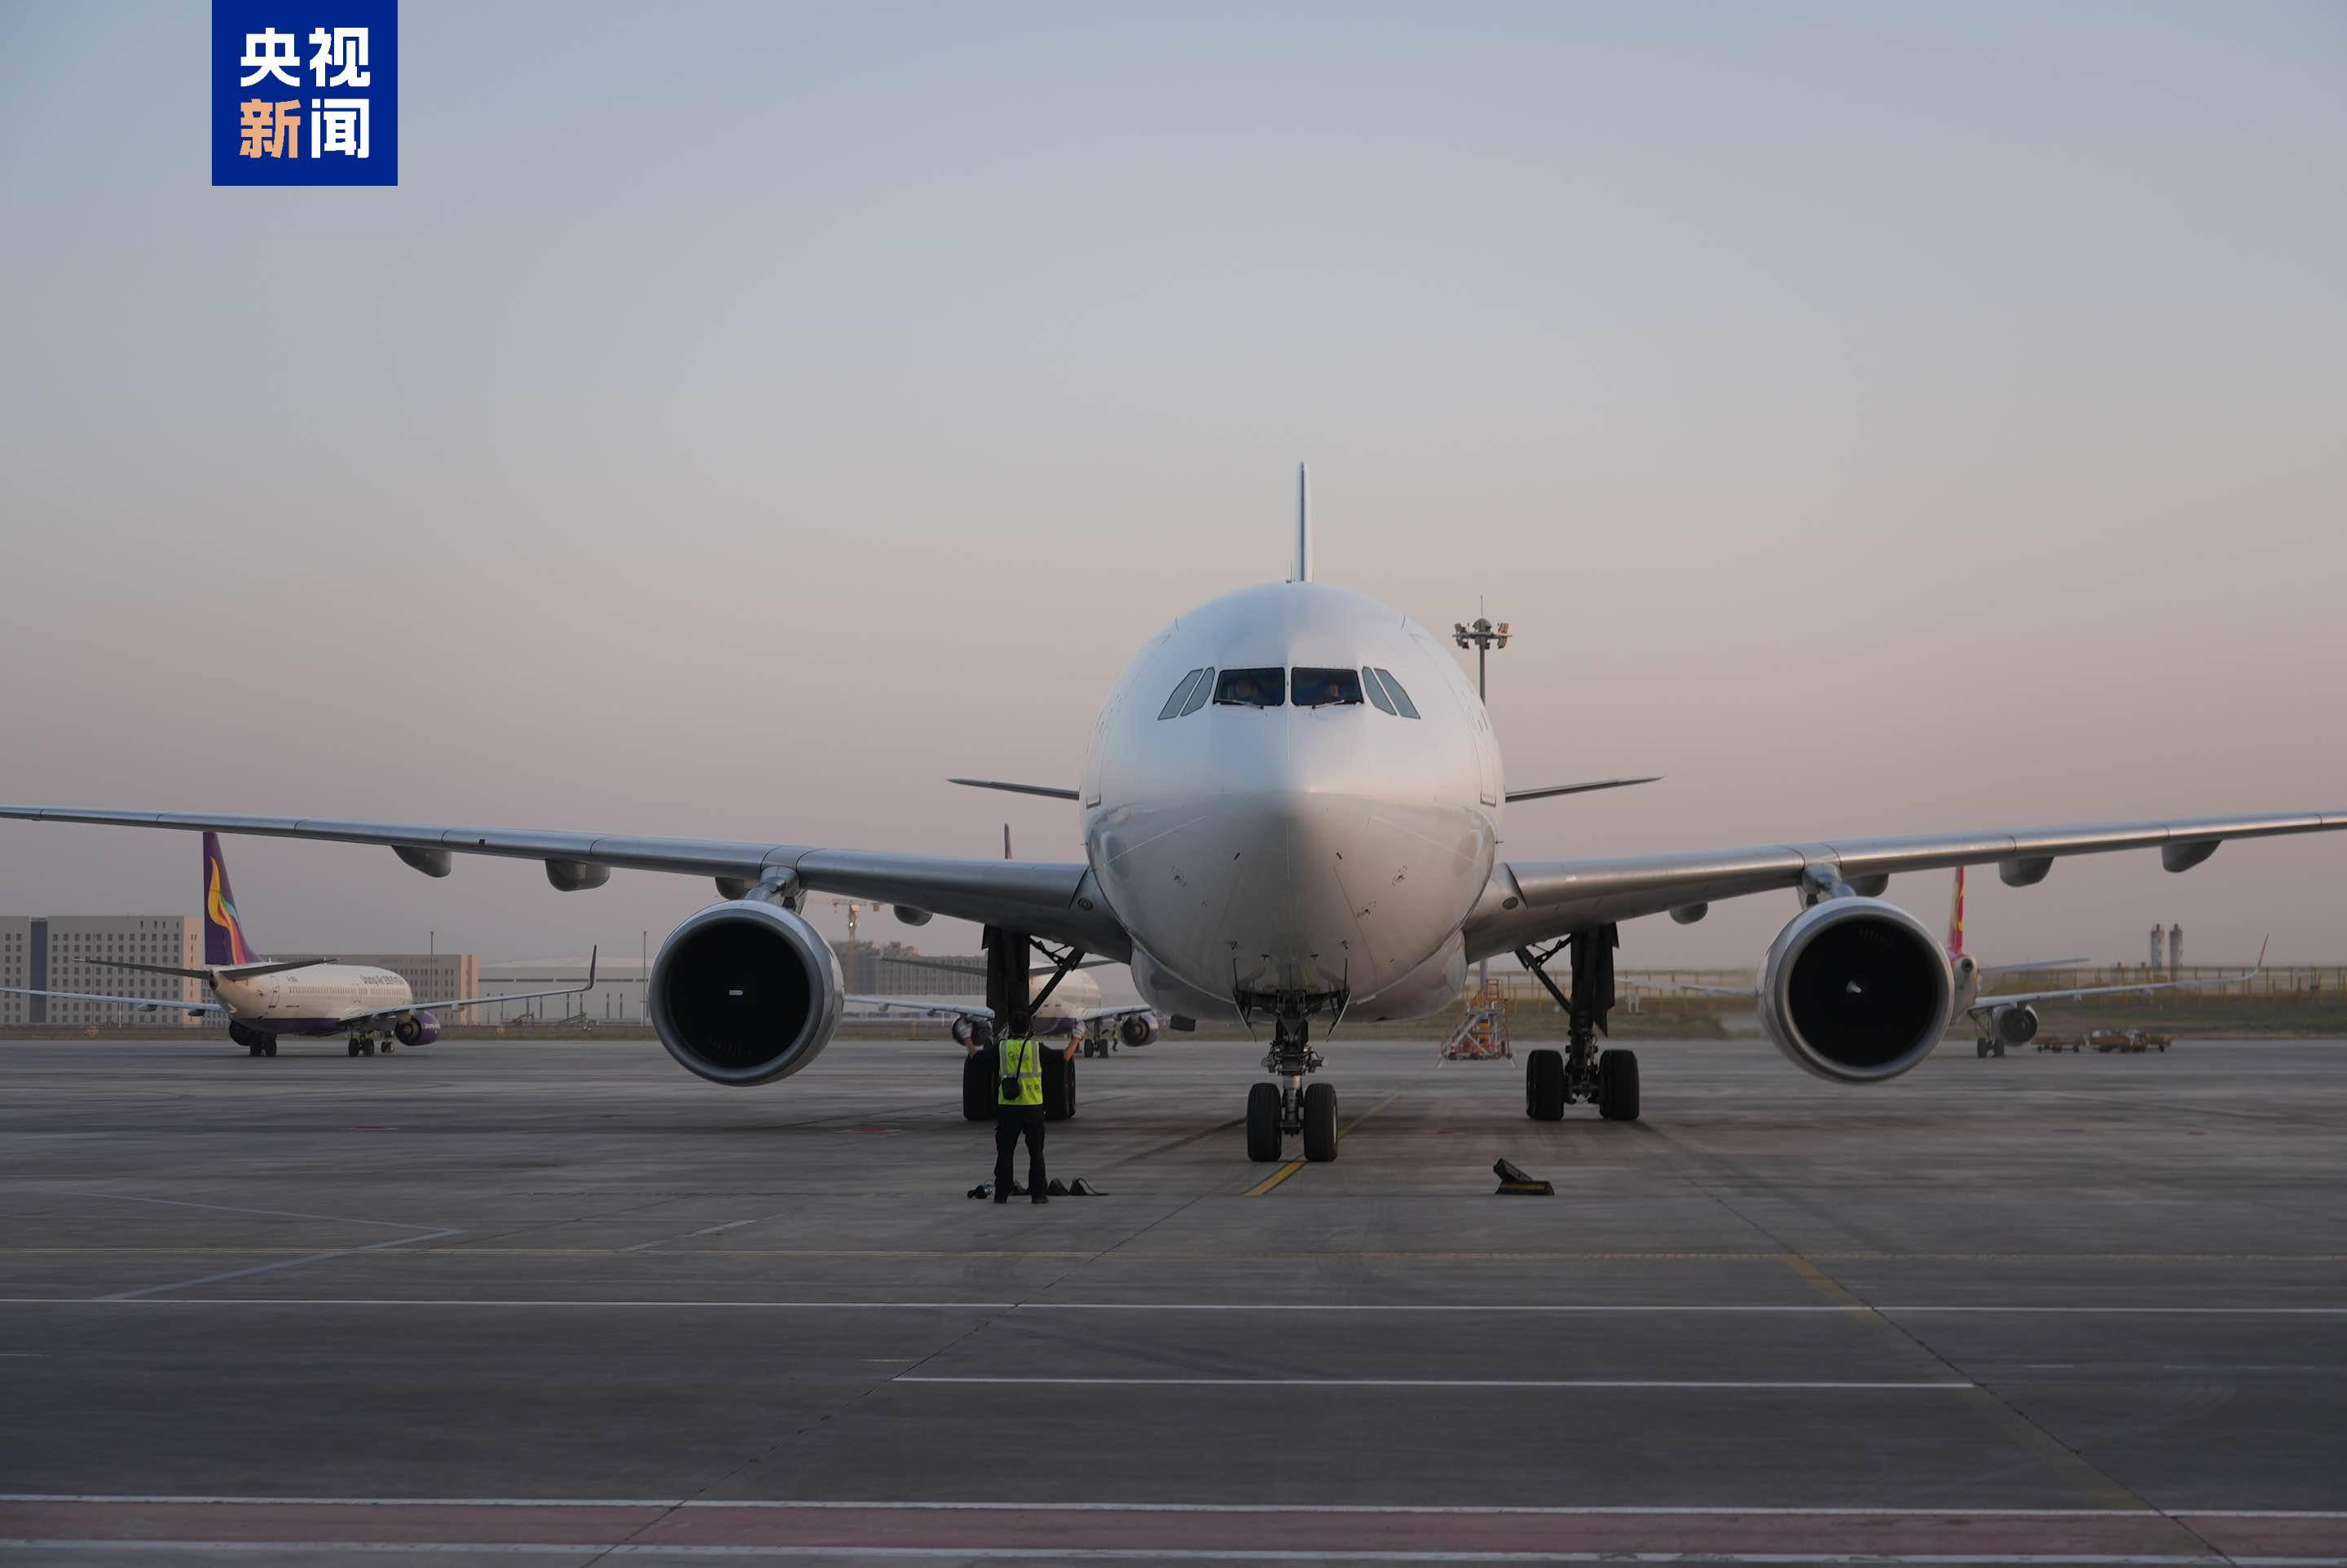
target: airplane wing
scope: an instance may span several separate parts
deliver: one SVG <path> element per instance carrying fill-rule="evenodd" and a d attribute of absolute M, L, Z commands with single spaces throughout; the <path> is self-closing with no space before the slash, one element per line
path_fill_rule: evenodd
<path fill-rule="evenodd" d="M 411 1002 L 399 1008 L 357 1011 L 341 1015 L 337 1021 L 343 1024 L 401 1017 L 421 1011 L 480 1005 L 487 1003 L 583 994 L 595 987 L 599 948 L 590 948 L 589 974 L 581 985 L 537 991 Z"/>
<path fill-rule="evenodd" d="M 58 999 L 69 999 L 117 1004 L 147 1011 L 178 1011 L 190 1014 L 222 1013 L 227 1009 L 217 1002 L 165 1001 L 154 999 L 20 988 L 0 987 L 0 993 Z"/>
<path fill-rule="evenodd" d="M 1778 844 L 1713 852 L 1501 864 L 1467 926 L 1469 960 L 1580 930 L 1669 910 L 1683 919 L 1697 918 L 1709 903 L 1772 890 L 1798 888 L 1813 873 L 1866 893 L 1880 893 L 1891 875 L 1994 862 L 2007 885 L 2026 886 L 2044 879 L 2055 859 L 2068 856 L 2157 847 L 2167 869 L 2179 873 L 2198 865 L 2230 839 L 2347 830 L 2347 811 L 2045 827 L 1965 834 Z"/>
<path fill-rule="evenodd" d="M 413 868 L 436 876 L 448 875 L 456 854 L 542 860 L 550 882 L 566 892 L 600 885 L 614 867 L 712 876 L 726 897 L 742 897 L 769 880 L 1005 927 L 1074 946 L 1119 961 L 1130 961 L 1132 945 L 1085 865 L 931 856 L 796 845 L 288 817 L 234 816 L 0 804 L 0 819 L 58 821 L 385 845 Z"/>

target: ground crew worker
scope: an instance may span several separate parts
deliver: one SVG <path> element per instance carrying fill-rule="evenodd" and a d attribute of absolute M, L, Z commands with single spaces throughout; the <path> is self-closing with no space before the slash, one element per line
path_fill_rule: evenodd
<path fill-rule="evenodd" d="M 1031 1204 L 1049 1202 L 1043 1153 L 1045 1131 L 1040 1043 L 1024 1030 L 1014 1026 L 998 1043 L 998 1106 L 995 1139 L 997 1153 L 992 1198 L 996 1204 L 1007 1203 L 1011 1193 L 1014 1153 L 1022 1134 L 1025 1140 L 1030 1160 L 1028 1189 Z"/>

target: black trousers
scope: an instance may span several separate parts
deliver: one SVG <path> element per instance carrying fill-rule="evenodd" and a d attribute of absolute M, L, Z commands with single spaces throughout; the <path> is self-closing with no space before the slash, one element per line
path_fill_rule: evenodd
<path fill-rule="evenodd" d="M 1046 1192 L 1044 1149 L 1045 1123 L 1042 1106 L 998 1104 L 995 1137 L 997 1157 L 994 1176 L 994 1194 L 999 1198 L 1008 1195 L 1012 1183 L 1014 1153 L 1023 1134 L 1029 1155 L 1028 1188 L 1030 1197 Z"/>

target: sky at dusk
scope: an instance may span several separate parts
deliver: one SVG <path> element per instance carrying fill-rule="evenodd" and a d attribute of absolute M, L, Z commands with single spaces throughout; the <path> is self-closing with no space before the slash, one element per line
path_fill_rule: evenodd
<path fill-rule="evenodd" d="M 1487 604 L 1519 630 L 1491 672 L 1511 786 L 1659 772 L 1663 784 L 1513 808 L 1501 853 L 1521 859 L 2160 815 L 2347 807 L 2347 8 L 2336 5 L 403 5 L 401 184 L 394 190 L 210 187 L 206 5 L 22 0 L 0 17 L 0 800 L 676 834 L 974 855 L 1078 858 L 1075 807 L 950 788 L 948 774 L 1074 783 L 1096 705 L 1132 653 L 1190 604 L 1285 572 L 1294 464 L 1312 463 L 1318 572 L 1441 628 Z M 463 948 L 493 959 L 635 948 L 715 895 L 706 882 L 620 871 L 599 892 L 557 895 L 534 863 L 474 860 L 436 882 L 374 848 L 230 840 L 248 931 L 264 950 Z M 2347 962 L 2347 837 L 2235 844 L 2180 878 L 2147 855 L 2064 862 L 2040 888 L 1976 885 L 1971 935 L 1982 956 L 2139 958 L 2152 920 L 2183 924 L 2190 959 Z M 193 836 L 0 823 L 0 913 L 194 912 Z M 1624 930 L 1624 966 L 1750 962 L 1795 907 L 1786 895 Z M 1939 924 L 1945 876 L 1899 878 L 1891 895 Z M 966 950 L 972 928 L 879 931 Z"/>

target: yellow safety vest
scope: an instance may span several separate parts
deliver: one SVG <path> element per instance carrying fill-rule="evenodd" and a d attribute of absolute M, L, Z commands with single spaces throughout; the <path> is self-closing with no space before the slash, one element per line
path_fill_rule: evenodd
<path fill-rule="evenodd" d="M 1000 1042 L 999 1049 L 999 1076 L 1005 1078 L 1015 1076 L 1019 1081 L 1016 1093 L 1006 1092 L 998 1085 L 999 1104 L 1039 1107 L 1043 1103 L 1042 1073 L 1038 1042 L 1031 1039 L 1009 1039 Z"/>

